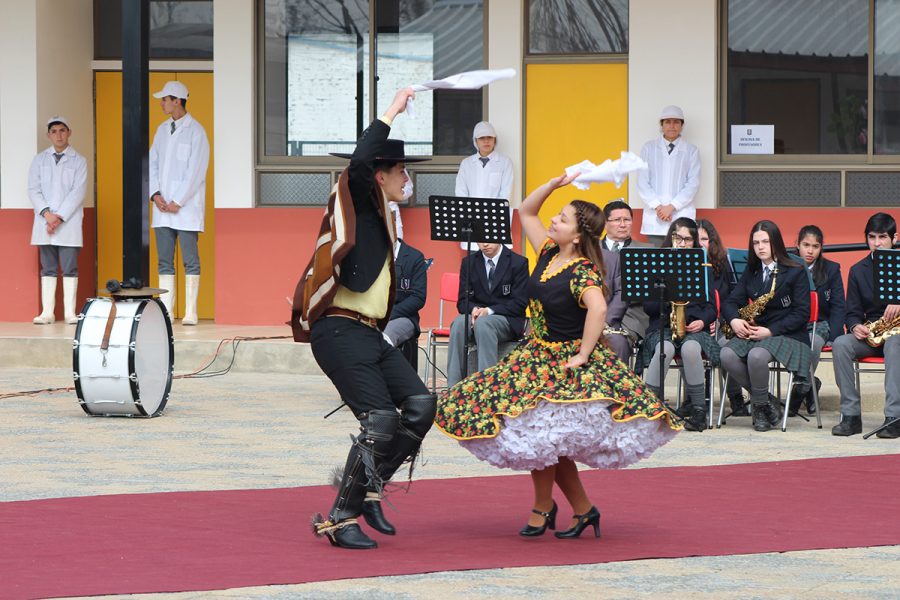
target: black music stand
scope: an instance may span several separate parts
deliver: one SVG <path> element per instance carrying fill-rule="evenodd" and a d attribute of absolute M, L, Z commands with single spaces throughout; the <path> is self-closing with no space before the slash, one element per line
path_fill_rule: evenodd
<path fill-rule="evenodd" d="M 431 239 L 437 241 L 449 241 L 466 242 L 467 256 L 472 252 L 472 242 L 511 244 L 509 204 L 507 199 L 446 196 L 432 195 L 429 199 L 429 212 L 431 228 Z M 469 324 L 470 316 L 469 306 L 471 269 L 464 283 L 464 314 L 467 318 L 464 330 L 463 378 L 468 375 Z"/>
<path fill-rule="evenodd" d="M 877 249 L 873 253 L 873 288 L 876 300 L 882 304 L 900 304 L 900 282 L 898 278 L 900 274 L 900 250 Z M 863 439 L 867 439 L 878 432 L 899 422 L 899 417 L 886 422 L 863 436 Z"/>
<path fill-rule="evenodd" d="M 666 407 L 664 377 L 666 360 L 663 335 L 668 317 L 665 313 L 665 301 L 708 301 L 708 294 L 706 264 L 706 251 L 702 248 L 677 249 L 673 248 L 625 248 L 620 251 L 620 266 L 623 300 L 630 302 L 649 300 L 659 301 L 660 307 L 659 342 L 660 370 L 660 400 Z"/>

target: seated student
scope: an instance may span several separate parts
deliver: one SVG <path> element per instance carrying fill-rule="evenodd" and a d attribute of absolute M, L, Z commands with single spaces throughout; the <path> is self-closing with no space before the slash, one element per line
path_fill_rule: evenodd
<path fill-rule="evenodd" d="M 890 323 L 900 319 L 900 305 L 894 304 L 883 306 L 877 302 L 873 285 L 873 259 L 871 254 L 877 249 L 889 249 L 897 239 L 896 223 L 893 217 L 885 213 L 878 213 L 869 218 L 865 229 L 866 241 L 871 252 L 864 258 L 851 267 L 848 279 L 846 307 L 846 324 L 848 333 L 837 337 L 832 348 L 835 378 L 841 394 L 840 403 L 841 421 L 831 430 L 834 436 L 848 436 L 862 432 L 860 393 L 855 384 L 853 361 L 862 357 L 883 356 L 885 363 L 885 376 L 884 380 L 885 398 L 884 414 L 886 423 L 900 416 L 900 339 L 900 335 L 889 336 L 879 347 L 871 347 L 866 339 L 873 335 L 872 326 L 877 319 L 884 319 L 883 323 Z M 878 438 L 900 438 L 900 424 L 895 424 L 878 432 Z"/>
<path fill-rule="evenodd" d="M 701 246 L 707 249 L 708 260 L 710 264 L 711 289 L 718 291 L 720 307 L 736 284 L 736 275 L 721 238 L 712 222 L 705 219 L 697 219 L 698 235 Z M 751 416 L 746 406 L 741 386 L 734 378 L 728 378 L 726 392 L 731 408 L 731 416 Z M 716 339 L 720 346 L 724 346 L 727 340 L 721 332 L 720 324 L 718 320 L 710 326 L 710 334 Z"/>
<path fill-rule="evenodd" d="M 742 387 L 749 390 L 750 394 L 753 428 L 758 431 L 768 431 L 781 420 L 779 404 L 769 397 L 769 364 L 774 358 L 796 376 L 808 374 L 810 362 L 810 349 L 807 327 L 810 311 L 810 292 L 809 279 L 804 267 L 787 256 L 782 236 L 776 224 L 767 220 L 756 222 L 751 230 L 748 243 L 748 263 L 740 281 L 722 305 L 722 314 L 734 335 L 721 350 L 721 363 L 730 378 L 735 378 Z M 753 303 L 748 308 L 748 297 Z M 742 313 L 741 308 L 753 314 Z"/>
<path fill-rule="evenodd" d="M 843 330 L 846 313 L 844 290 L 840 265 L 822 256 L 824 237 L 820 228 L 814 225 L 807 225 L 800 229 L 798 236 L 798 247 L 799 253 L 811 275 L 815 286 L 818 299 L 818 317 L 813 338 L 812 324 L 809 325 L 810 339 L 813 344 L 812 361 L 812 372 L 816 371 L 822 349 L 826 343 L 833 343 L 834 339 L 843 334 Z M 793 387 L 789 404 L 790 415 L 796 415 L 802 403 L 805 403 L 808 414 L 815 414 L 815 404 L 811 387 L 804 377 L 798 386 Z M 821 380 L 815 376 L 816 391 L 821 387 Z"/>
<path fill-rule="evenodd" d="M 401 239 L 397 239 L 394 245 L 396 293 L 394 303 L 384 333 L 394 347 L 399 347 L 408 340 L 415 338 L 420 334 L 419 319 L 419 312 L 425 305 L 427 294 L 427 266 L 424 256 L 420 251 L 406 243 Z"/>
<path fill-rule="evenodd" d="M 681 353 L 688 400 L 681 415 L 685 418 L 685 429 L 692 431 L 704 431 L 707 421 L 705 383 L 704 355 L 708 356 L 714 365 L 719 365 L 719 346 L 709 332 L 709 326 L 716 321 L 717 315 L 714 300 L 702 302 L 688 302 L 683 310 L 684 337 L 673 336 L 673 324 L 670 319 L 672 308 L 671 303 L 666 302 L 662 310 L 667 316 L 663 326 L 665 362 L 663 366 L 664 376 L 677 351 Z M 659 348 L 660 306 L 659 301 L 643 301 L 643 308 L 650 319 L 643 345 L 642 360 L 644 367 L 644 378 L 649 387 L 659 396 L 665 380 L 660 380 Z M 662 245 L 666 248 L 673 247 L 682 249 L 700 247 L 696 222 L 686 217 L 680 217 L 671 223 L 666 237 L 671 241 Z"/>
<path fill-rule="evenodd" d="M 620 311 L 621 292 L 611 295 L 607 316 L 607 326 L 604 336 L 610 347 L 622 361 L 628 365 L 632 350 L 643 337 L 647 329 L 648 319 L 643 310 L 640 302 L 624 303 L 625 312 Z M 622 200 L 613 200 L 605 205 L 603 210 L 606 221 L 606 234 L 600 241 L 601 249 L 615 253 L 615 261 L 618 261 L 618 252 L 624 247 L 651 247 L 650 244 L 632 239 L 633 213 L 631 207 Z M 609 257 L 604 252 L 604 262 L 608 272 L 610 263 Z M 617 298 L 619 303 L 612 304 Z"/>
<path fill-rule="evenodd" d="M 518 340 L 524 331 L 527 301 L 528 263 L 526 258 L 496 243 L 478 243 L 480 251 L 463 258 L 460 270 L 460 281 L 457 307 L 460 313 L 451 324 L 448 352 L 448 388 L 463 379 L 465 324 L 469 323 L 470 329 L 469 342 L 477 346 L 478 372 L 497 363 L 500 343 Z M 465 289 L 467 280 L 469 289 L 468 310 L 466 315 Z"/>

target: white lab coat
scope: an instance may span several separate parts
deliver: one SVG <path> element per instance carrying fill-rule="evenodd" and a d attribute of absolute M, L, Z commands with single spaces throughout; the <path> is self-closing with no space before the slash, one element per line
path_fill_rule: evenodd
<path fill-rule="evenodd" d="M 700 161 L 698 148 L 679 137 L 674 143 L 675 147 L 670 155 L 667 151 L 668 142 L 662 136 L 645 144 L 641 152 L 641 158 L 648 163 L 649 169 L 639 171 L 637 175 L 637 188 L 644 205 L 641 233 L 645 235 L 665 235 L 671 223 L 659 220 L 655 212 L 656 207 L 665 204 L 672 204 L 675 208 L 671 217 L 673 221 L 681 217 L 696 218 L 696 210 L 693 200 L 699 188 L 700 180 Z"/>
<path fill-rule="evenodd" d="M 49 245 L 79 247 L 83 245 L 82 225 L 83 219 L 83 203 L 86 189 L 87 173 L 86 159 L 70 146 L 65 149 L 63 157 L 56 163 L 54 156 L 54 150 L 52 146 L 34 157 L 28 175 L 28 195 L 33 205 L 35 214 L 31 241 L 31 245 Z M 52 235 L 47 232 L 47 222 L 40 212 L 48 206 L 51 212 L 61 216 L 63 223 L 59 225 Z"/>
<path fill-rule="evenodd" d="M 162 212 L 153 204 L 152 226 L 169 228 L 185 231 L 204 231 L 206 174 L 209 160 L 210 147 L 204 128 L 189 113 L 176 123 L 176 132 L 171 133 L 171 117 L 162 123 L 157 130 L 149 154 L 149 193 L 153 194 L 158 191 L 166 202 L 175 202 L 181 207 L 177 213 Z"/>
<path fill-rule="evenodd" d="M 478 152 L 462 160 L 456 179 L 455 193 L 457 197 L 496 198 L 509 200 L 511 195 L 513 180 L 513 171 L 511 161 L 505 156 L 494 151 L 487 157 L 491 160 L 483 167 Z M 460 247 L 465 250 L 466 242 L 460 242 Z M 510 207 L 510 225 L 512 221 L 512 207 Z M 472 249 L 477 250 L 477 245 L 473 242 Z M 507 245 L 510 250 L 512 245 Z"/>

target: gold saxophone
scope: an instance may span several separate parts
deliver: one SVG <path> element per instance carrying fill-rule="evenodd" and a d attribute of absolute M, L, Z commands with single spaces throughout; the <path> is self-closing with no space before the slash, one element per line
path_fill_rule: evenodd
<path fill-rule="evenodd" d="M 772 273 L 772 282 L 769 292 L 761 295 L 754 301 L 739 309 L 739 318 L 743 319 L 751 325 L 755 325 L 755 319 L 764 311 L 767 304 L 774 296 L 778 271 L 777 266 Z M 734 333 L 729 323 L 724 323 L 722 329 L 726 338 L 730 339 L 734 337 Z"/>
<path fill-rule="evenodd" d="M 890 321 L 885 321 L 884 315 L 882 317 L 872 322 L 863 323 L 869 332 L 866 342 L 871 347 L 876 348 L 881 346 L 885 343 L 886 339 L 894 335 L 900 334 L 900 316 Z"/>
<path fill-rule="evenodd" d="M 671 301 L 670 322 L 671 339 L 676 342 L 683 340 L 686 334 L 686 324 L 685 309 L 689 302 L 681 302 Z M 676 236 L 672 235 L 672 248 L 677 249 Z"/>

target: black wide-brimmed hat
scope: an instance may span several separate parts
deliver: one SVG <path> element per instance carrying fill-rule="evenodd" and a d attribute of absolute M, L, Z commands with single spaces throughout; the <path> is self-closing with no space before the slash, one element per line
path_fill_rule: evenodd
<path fill-rule="evenodd" d="M 431 160 L 431 157 L 414 157 L 405 155 L 404 144 L 403 140 L 395 139 L 386 139 L 376 154 L 374 160 L 381 161 L 412 163 L 422 162 Z M 352 157 L 352 153 L 340 153 L 334 152 L 329 154 L 336 157 L 348 159 Z"/>

